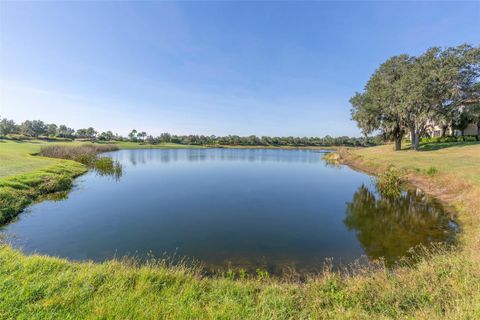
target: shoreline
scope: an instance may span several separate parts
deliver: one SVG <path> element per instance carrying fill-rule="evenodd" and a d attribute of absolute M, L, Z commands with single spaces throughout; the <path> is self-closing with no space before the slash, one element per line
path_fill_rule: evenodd
<path fill-rule="evenodd" d="M 402 178 L 408 187 L 417 188 L 429 196 L 439 201 L 447 208 L 451 208 L 456 218 L 460 223 L 461 232 L 457 235 L 461 241 L 459 250 L 480 248 L 480 199 L 475 191 L 469 192 L 474 187 L 467 182 L 448 174 L 434 176 L 430 177 L 422 173 L 414 172 L 407 170 L 402 170 Z M 343 165 L 346 165 L 353 169 L 376 177 L 390 166 L 382 166 L 375 163 L 370 163 L 347 148 L 340 148 L 334 153 L 338 155 L 337 162 Z M 468 248 L 471 244 L 472 248 Z"/>
<path fill-rule="evenodd" d="M 144 266 L 128 259 L 113 260 L 97 263 L 90 261 L 77 262 L 39 254 L 26 254 L 0 242 L 0 283 L 6 284 L 0 294 L 0 306 L 6 307 L 3 315 L 7 318 L 114 318 L 120 309 L 124 318 L 138 318 L 153 319 L 161 317 L 172 318 L 239 318 L 251 319 L 266 318 L 271 319 L 302 318 L 403 318 L 442 319 L 475 318 L 480 307 L 480 255 L 476 245 L 479 235 L 476 231 L 475 210 L 468 210 L 470 206 L 475 204 L 475 188 L 465 192 L 474 198 L 462 198 L 463 193 L 455 196 L 451 194 L 457 185 L 449 175 L 440 174 L 423 182 L 427 187 L 430 179 L 434 181 L 446 179 L 451 187 L 445 200 L 454 205 L 462 221 L 462 232 L 458 234 L 465 240 L 451 251 L 441 247 L 419 252 L 418 261 L 402 263 L 390 270 L 380 263 L 371 266 L 352 269 L 343 274 L 327 269 L 302 281 L 294 277 L 276 278 L 261 272 L 246 275 L 233 271 L 213 277 L 205 277 L 197 269 L 185 265 L 176 267 L 169 266 L 158 261 Z M 382 166 L 357 156 L 357 152 L 375 153 L 375 149 L 366 150 L 350 148 L 341 161 L 355 170 L 360 170 L 369 174 L 381 172 Z M 63 164 L 65 170 L 76 162 L 58 160 L 56 166 Z M 471 204 L 462 207 L 458 203 L 463 201 Z M 346 149 L 339 149 L 337 153 L 343 153 Z"/>

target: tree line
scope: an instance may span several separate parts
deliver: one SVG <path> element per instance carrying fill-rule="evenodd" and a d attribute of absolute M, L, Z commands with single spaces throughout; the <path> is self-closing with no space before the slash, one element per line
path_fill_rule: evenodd
<path fill-rule="evenodd" d="M 464 44 L 459 46 L 446 48 L 434 47 L 429 49 L 419 56 L 412 56 L 405 54 L 392 57 L 379 66 L 372 75 L 366 84 L 362 93 L 357 92 L 350 100 L 352 119 L 356 121 L 364 136 L 379 132 L 386 140 L 395 141 L 395 150 L 400 150 L 403 138 L 408 134 L 411 141 L 412 150 L 418 150 L 420 139 L 427 135 L 427 129 L 435 124 L 442 129 L 442 136 L 446 134 L 447 127 L 462 131 L 471 123 L 476 123 L 480 135 L 480 48 Z"/>
<path fill-rule="evenodd" d="M 383 143 L 382 137 L 378 136 L 364 137 L 350 137 L 346 136 L 334 137 L 328 135 L 324 137 L 277 137 L 263 136 L 259 137 L 254 135 L 246 136 L 230 135 L 226 136 L 204 135 L 176 135 L 168 133 L 163 133 L 158 136 L 152 136 L 143 131 L 132 130 L 127 137 L 112 133 L 112 131 L 98 132 L 92 127 L 80 129 L 76 130 L 65 125 L 48 124 L 40 120 L 27 120 L 17 125 L 13 120 L 4 118 L 0 120 L 0 136 L 15 135 L 15 134 L 33 138 L 37 138 L 41 137 L 48 138 L 81 139 L 86 139 L 94 141 L 128 141 L 146 144 L 174 143 L 188 145 L 231 145 L 254 146 L 356 146 L 377 145 Z"/>

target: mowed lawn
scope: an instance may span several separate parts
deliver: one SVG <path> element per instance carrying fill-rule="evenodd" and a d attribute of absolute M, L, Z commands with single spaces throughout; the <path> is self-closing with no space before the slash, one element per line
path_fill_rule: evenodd
<path fill-rule="evenodd" d="M 480 187 L 480 142 L 466 142 L 462 143 L 443 143 L 423 145 L 420 151 L 413 151 L 406 148 L 400 151 L 393 151 L 392 145 L 387 145 L 368 148 L 356 149 L 354 153 L 373 165 L 382 166 L 394 165 L 395 167 L 412 171 L 419 171 L 424 172 L 432 167 L 438 170 L 438 174 L 452 174 Z"/>
<path fill-rule="evenodd" d="M 61 160 L 36 156 L 34 154 L 39 152 L 42 145 L 49 144 L 63 144 L 67 143 L 72 145 L 80 143 L 74 142 L 46 142 L 37 140 L 33 141 L 7 140 L 0 139 L 0 178 L 6 177 L 39 170 L 47 168 L 63 161 Z"/>

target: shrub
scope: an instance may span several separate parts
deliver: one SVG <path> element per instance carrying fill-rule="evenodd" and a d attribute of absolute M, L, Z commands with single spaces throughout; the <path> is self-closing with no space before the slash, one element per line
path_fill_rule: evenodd
<path fill-rule="evenodd" d="M 453 142 L 457 142 L 457 138 L 453 136 L 447 136 L 445 137 L 441 137 L 439 138 L 439 142 L 446 143 Z"/>
<path fill-rule="evenodd" d="M 475 136 L 465 136 L 463 137 L 465 142 L 473 142 L 477 141 L 477 138 L 479 137 Z"/>
<path fill-rule="evenodd" d="M 376 180 L 376 186 L 381 195 L 388 197 L 398 197 L 401 191 L 400 189 L 402 180 L 400 174 L 397 169 L 393 167 L 389 167 L 386 171 L 378 176 Z"/>
<path fill-rule="evenodd" d="M 429 138 L 422 138 L 421 141 L 423 143 L 436 143 L 441 142 L 441 137 L 431 137 Z"/>

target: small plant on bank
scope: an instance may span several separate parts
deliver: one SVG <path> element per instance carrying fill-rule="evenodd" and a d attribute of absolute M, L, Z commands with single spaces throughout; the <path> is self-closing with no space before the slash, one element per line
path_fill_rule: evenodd
<path fill-rule="evenodd" d="M 377 189 L 381 195 L 387 197 L 391 198 L 398 197 L 401 192 L 401 185 L 402 181 L 401 176 L 399 172 L 394 166 L 390 167 L 384 172 L 377 177 L 376 181 L 376 185 Z"/>
<path fill-rule="evenodd" d="M 438 169 L 435 167 L 432 166 L 430 167 L 426 170 L 426 174 L 431 177 L 432 177 L 438 173 Z"/>
<path fill-rule="evenodd" d="M 116 160 L 112 160 L 111 158 L 107 157 L 98 157 L 100 158 L 96 158 L 92 164 L 92 167 L 101 175 L 109 175 L 117 177 L 120 177 L 122 173 L 122 165 Z"/>
<path fill-rule="evenodd" d="M 262 268 L 257 268 L 256 271 L 257 279 L 260 280 L 266 281 L 267 280 L 270 278 L 270 275 L 268 271 L 266 270 L 260 269 Z"/>

